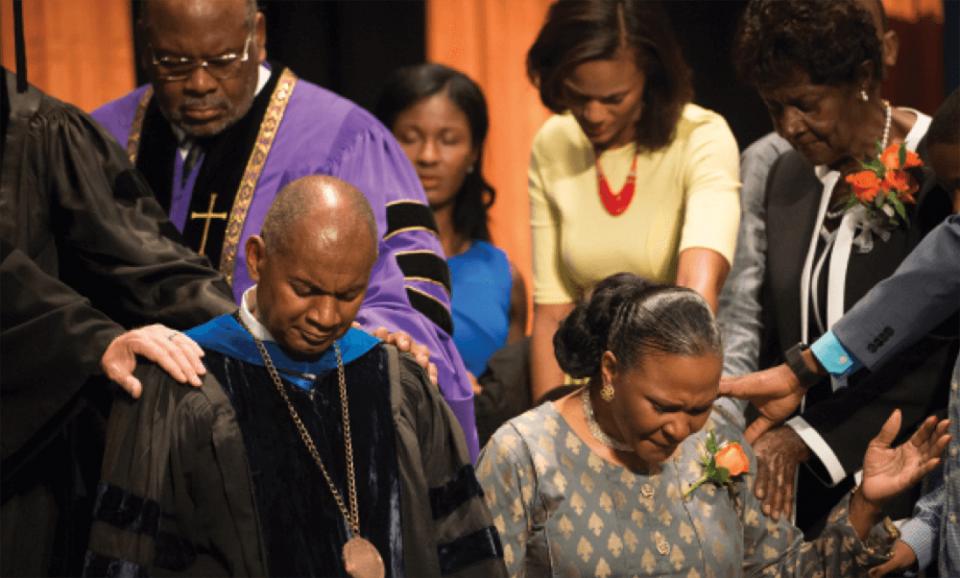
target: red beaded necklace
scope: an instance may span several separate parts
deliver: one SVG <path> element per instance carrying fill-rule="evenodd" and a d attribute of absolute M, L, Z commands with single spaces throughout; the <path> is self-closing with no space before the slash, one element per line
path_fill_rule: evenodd
<path fill-rule="evenodd" d="M 607 212 L 613 216 L 617 216 L 623 213 L 632 201 L 635 191 L 637 156 L 639 155 L 634 155 L 628 175 L 625 184 L 617 193 L 613 193 L 603 173 L 600 164 L 598 157 L 596 161 L 596 169 L 598 180 L 598 190 L 600 199 Z"/>

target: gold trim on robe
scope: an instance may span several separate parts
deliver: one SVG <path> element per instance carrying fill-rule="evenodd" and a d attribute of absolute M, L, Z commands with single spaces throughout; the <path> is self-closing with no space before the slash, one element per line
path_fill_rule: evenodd
<path fill-rule="evenodd" d="M 227 282 L 232 285 L 237 250 L 245 221 L 261 174 L 275 138 L 297 79 L 296 75 L 289 69 L 284 69 L 274 90 L 260 127 L 253 149 L 248 159 L 230 214 L 224 238 L 219 268 L 226 278 Z M 145 113 L 153 94 L 152 87 L 148 87 L 140 99 L 127 143 L 127 153 L 131 163 L 136 164 Z"/>
<path fill-rule="evenodd" d="M 139 150 L 143 124 L 146 111 L 153 94 L 153 89 L 150 85 L 144 92 L 139 101 L 126 146 L 126 151 L 131 164 L 136 165 L 136 161 Z"/>
<path fill-rule="evenodd" d="M 253 150 L 249 158 L 235 198 L 225 234 L 220 263 L 220 269 L 228 283 L 232 285 L 237 250 L 248 211 L 252 202 L 256 186 L 264 167 L 297 80 L 296 75 L 289 69 L 284 69 L 273 93 L 261 124 Z"/>

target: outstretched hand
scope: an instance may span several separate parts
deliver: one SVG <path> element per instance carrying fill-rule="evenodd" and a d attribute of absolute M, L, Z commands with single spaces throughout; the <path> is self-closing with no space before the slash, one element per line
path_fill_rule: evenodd
<path fill-rule="evenodd" d="M 178 382 L 201 386 L 200 376 L 204 375 L 206 371 L 201 361 L 204 354 L 202 349 L 186 335 L 160 324 L 155 324 L 125 332 L 114 339 L 107 348 L 101 359 L 101 368 L 108 378 L 117 383 L 134 398 L 139 398 L 142 392 L 142 383 L 132 374 L 136 367 L 136 356 L 140 355 L 156 363 Z"/>
<path fill-rule="evenodd" d="M 758 410 L 761 415 L 746 428 L 745 437 L 751 444 L 767 431 L 789 418 L 800 404 L 805 392 L 797 377 L 785 363 L 769 369 L 738 377 L 726 376 L 721 379 L 719 391 L 720 394 L 750 401 Z"/>
<path fill-rule="evenodd" d="M 927 418 L 909 440 L 896 447 L 890 447 L 900 429 L 902 416 L 900 410 L 895 410 L 888 419 L 877 436 L 870 443 L 865 454 L 863 465 L 863 479 L 860 490 L 864 499 L 876 505 L 881 505 L 889 499 L 910 487 L 935 468 L 940 463 L 940 457 L 950 440 L 950 436 L 946 433 L 950 420 L 940 420 L 934 416 Z"/>
<path fill-rule="evenodd" d="M 406 332 L 402 331 L 390 332 L 386 327 L 380 326 L 370 334 L 387 343 L 393 345 L 401 352 L 408 353 L 413 356 L 419 366 L 427 371 L 430 381 L 436 386 L 438 382 L 438 371 L 436 365 L 430 361 L 430 352 L 429 347 L 417 342 Z"/>

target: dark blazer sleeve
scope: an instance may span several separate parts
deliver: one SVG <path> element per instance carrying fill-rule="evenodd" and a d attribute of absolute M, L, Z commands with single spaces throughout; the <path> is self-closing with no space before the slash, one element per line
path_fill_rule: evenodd
<path fill-rule="evenodd" d="M 863 372 L 852 378 L 850 386 L 839 390 L 831 396 L 807 408 L 801 415 L 832 450 L 846 473 L 849 474 L 861 468 L 864 454 L 870 441 L 879 431 L 883 423 L 896 408 L 902 411 L 902 428 L 897 443 L 902 441 L 928 416 L 946 407 L 951 371 L 957 355 L 957 340 L 931 335 L 902 352 L 889 362 L 870 373 Z M 830 479 L 819 460 L 815 458 L 808 463 L 823 481 Z"/>
<path fill-rule="evenodd" d="M 408 576 L 506 577 L 506 569 L 502 560 L 502 546 L 471 463 L 462 431 L 454 414 L 419 366 L 409 356 L 397 354 L 396 349 L 387 346 L 391 380 L 391 396 L 397 435 L 398 462 L 400 470 L 405 569 Z"/>
<path fill-rule="evenodd" d="M 952 215 L 927 235 L 901 264 L 894 274 L 871 289 L 832 329 L 844 347 L 869 369 L 875 368 L 924 335 L 960 308 L 960 215 Z"/>

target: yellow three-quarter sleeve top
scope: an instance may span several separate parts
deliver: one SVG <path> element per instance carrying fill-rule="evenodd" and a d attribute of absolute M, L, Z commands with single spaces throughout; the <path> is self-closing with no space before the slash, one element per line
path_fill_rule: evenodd
<path fill-rule="evenodd" d="M 712 249 L 732 263 L 739 221 L 739 174 L 737 144 L 725 120 L 719 114 L 688 103 L 679 120 L 674 140 L 664 149 L 639 155 L 636 171 L 636 191 L 631 204 L 616 218 L 608 213 L 599 199 L 594 149 L 571 114 L 552 116 L 535 137 L 528 175 L 534 252 L 534 302 L 540 304 L 564 304 L 578 301 L 582 293 L 607 276 L 626 271 L 660 282 L 675 282 L 679 251 L 694 247 Z M 611 188 L 616 194 L 623 187 L 637 146 L 633 143 L 601 153 L 600 164 Z"/>

